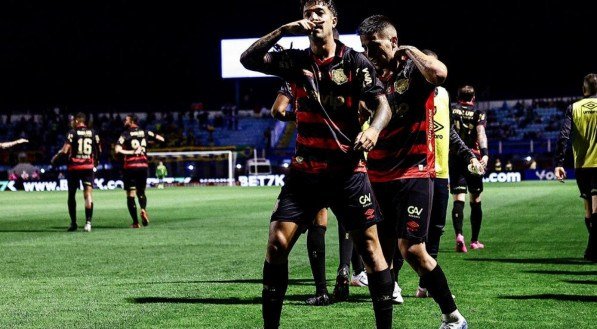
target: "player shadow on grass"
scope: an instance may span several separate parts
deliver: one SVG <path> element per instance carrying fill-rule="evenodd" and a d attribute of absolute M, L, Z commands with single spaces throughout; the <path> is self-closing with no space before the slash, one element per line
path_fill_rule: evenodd
<path fill-rule="evenodd" d="M 573 276 L 585 275 L 592 276 L 597 275 L 597 271 L 581 271 L 561 270 L 531 270 L 527 271 L 523 271 L 527 273 L 541 274 L 545 274 L 564 275 L 575 275 Z"/>
<path fill-rule="evenodd" d="M 220 298 L 203 298 L 181 297 L 136 297 L 127 299 L 130 303 L 141 304 L 166 303 L 175 304 L 204 304 L 227 305 L 238 305 L 261 304 L 261 297 L 246 298 L 246 299 L 236 297 Z M 291 304 L 300 306 L 303 305 L 308 306 L 304 303 L 306 299 L 313 296 L 308 294 L 287 294 L 285 300 Z M 364 294 L 355 296 L 351 295 L 348 300 L 342 302 L 354 303 L 370 302 L 369 296 Z"/>
<path fill-rule="evenodd" d="M 493 262 L 504 263 L 527 264 L 548 264 L 571 265 L 585 265 L 590 263 L 585 260 L 581 258 L 523 258 L 467 258 L 466 261 L 479 262 Z"/>
<path fill-rule="evenodd" d="M 523 300 L 539 299 L 540 300 L 548 300 L 548 299 L 560 301 L 567 301 L 590 302 L 597 302 L 597 296 L 591 295 L 576 295 L 554 294 L 537 294 L 533 295 L 509 296 L 499 296 L 498 298 L 502 299 Z"/>

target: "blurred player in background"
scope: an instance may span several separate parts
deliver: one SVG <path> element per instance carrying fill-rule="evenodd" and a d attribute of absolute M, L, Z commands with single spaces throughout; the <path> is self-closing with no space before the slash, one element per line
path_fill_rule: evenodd
<path fill-rule="evenodd" d="M 147 198 L 145 193 L 148 174 L 148 160 L 146 155 L 148 142 L 156 140 L 161 142 L 165 142 L 163 137 L 151 131 L 141 129 L 138 125 L 138 118 L 135 114 L 130 114 L 125 117 L 124 124 L 126 129 L 119 138 L 115 147 L 115 153 L 124 155 L 123 178 L 125 191 L 127 196 L 127 206 L 133 222 L 131 228 L 140 228 L 137 212 L 135 197 L 137 196 L 141 210 L 140 214 L 143 226 L 149 225 L 149 218 L 147 210 Z"/>
<path fill-rule="evenodd" d="M 159 161 L 159 163 L 156 168 L 156 176 L 158 180 L 158 189 L 164 189 L 164 179 L 168 174 L 167 168 L 166 167 L 163 163 L 163 161 Z"/>
<path fill-rule="evenodd" d="M 597 262 L 597 74 L 591 73 L 584 77 L 582 90 L 584 98 L 570 105 L 567 109 L 562 125 L 555 155 L 555 175 L 558 180 L 563 181 L 566 177 L 566 172 L 563 166 L 568 141 L 572 137 L 572 147 L 574 155 L 575 176 L 581 197 L 584 201 L 586 227 L 589 232 L 588 244 L 583 257 L 591 262 Z"/>
<path fill-rule="evenodd" d="M 94 205 L 92 197 L 94 174 L 94 169 L 97 163 L 101 149 L 99 136 L 91 129 L 87 127 L 85 114 L 79 112 L 74 118 L 72 122 L 72 129 L 68 132 L 66 140 L 61 150 L 52 158 L 51 162 L 54 166 L 60 157 L 64 156 L 68 156 L 67 174 L 68 190 L 68 200 L 67 202 L 71 223 L 67 231 L 76 231 L 78 227 L 76 217 L 76 205 L 75 194 L 81 183 L 83 184 L 83 192 L 85 203 L 85 214 L 86 222 L 84 228 L 85 232 L 90 232 Z"/>
<path fill-rule="evenodd" d="M 455 153 L 451 153 L 449 164 L 450 180 L 450 188 L 454 201 L 452 211 L 453 224 L 456 236 L 456 251 L 466 253 L 467 251 L 463 234 L 463 217 L 467 188 L 470 193 L 470 201 L 471 213 L 470 217 L 472 230 L 470 244 L 471 249 L 483 249 L 485 245 L 478 240 L 483 216 L 481 205 L 481 194 L 483 190 L 482 176 L 470 172 L 467 168 L 469 163 L 458 157 Z M 475 106 L 475 89 L 469 85 L 464 85 L 458 91 L 457 104 L 451 110 L 452 119 L 454 128 L 466 145 L 470 148 L 486 169 L 488 161 L 488 143 L 485 131 L 486 121 L 486 112 Z"/>

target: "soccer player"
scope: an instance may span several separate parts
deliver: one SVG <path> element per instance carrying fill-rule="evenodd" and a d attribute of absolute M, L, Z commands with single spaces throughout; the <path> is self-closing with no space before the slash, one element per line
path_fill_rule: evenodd
<path fill-rule="evenodd" d="M 76 216 L 76 205 L 75 194 L 81 183 L 83 184 L 83 192 L 85 203 L 85 214 L 86 222 L 84 228 L 85 232 L 90 232 L 94 205 L 92 196 L 94 175 L 94 168 L 97 163 L 101 149 L 99 136 L 93 130 L 88 128 L 86 124 L 86 116 L 82 113 L 77 113 L 72 122 L 73 128 L 68 132 L 66 141 L 61 149 L 51 160 L 51 164 L 56 164 L 59 158 L 63 156 L 68 156 L 67 176 L 68 188 L 68 209 L 71 223 L 68 229 L 69 232 L 76 231 L 78 227 Z"/>
<path fill-rule="evenodd" d="M 283 301 L 288 284 L 288 255 L 304 227 L 308 225 L 321 209 L 329 206 L 339 220 L 350 233 L 366 265 L 377 328 L 392 328 L 392 281 L 389 269 L 381 251 L 377 234 L 377 223 L 382 220 L 366 171 L 363 151 L 369 151 L 375 146 L 379 132 L 384 128 L 391 116 L 387 101 L 371 64 L 365 57 L 333 38 L 333 30 L 338 20 L 336 8 L 333 0 L 306 0 L 302 7 L 303 19 L 285 24 L 259 39 L 242 54 L 241 63 L 248 69 L 278 76 L 291 84 L 291 89 L 296 100 L 297 145 L 288 174 L 271 217 L 270 230 L 263 272 L 262 309 L 265 328 L 278 328 Z M 308 50 L 289 49 L 278 52 L 268 52 L 284 35 L 308 35 L 310 43 Z M 371 127 L 362 132 L 358 119 L 358 100 L 366 100 L 375 113 Z"/>
<path fill-rule="evenodd" d="M 463 214 L 467 188 L 470 193 L 470 201 L 471 213 L 470 217 L 472 230 L 470 244 L 471 249 L 484 249 L 484 244 L 479 241 L 479 236 L 482 220 L 481 195 L 483 188 L 482 176 L 471 173 L 467 170 L 467 163 L 452 154 L 449 161 L 450 181 L 450 190 L 453 196 L 452 218 L 456 237 L 456 251 L 466 253 L 467 251 L 463 234 Z M 486 112 L 475 106 L 475 89 L 468 84 L 459 88 L 457 98 L 458 104 L 453 107 L 451 111 L 454 128 L 465 143 L 473 152 L 485 168 L 488 163 L 488 143 L 485 131 L 486 121 Z"/>
<path fill-rule="evenodd" d="M 322 208 L 317 214 L 313 222 L 305 228 L 307 231 L 307 246 L 309 261 L 315 284 L 316 290 L 315 296 L 310 297 L 306 300 L 306 304 L 314 306 L 322 306 L 329 305 L 331 301 L 327 288 L 325 268 L 325 235 L 327 228 L 327 208 Z M 295 101 L 289 83 L 284 83 L 277 96 L 271 109 L 271 113 L 274 118 L 286 122 L 294 122 L 297 114 L 293 111 L 287 111 Z M 277 50 L 283 50 L 279 46 Z"/>
<path fill-rule="evenodd" d="M 555 155 L 555 175 L 558 180 L 563 181 L 566 177 L 566 172 L 563 166 L 568 140 L 572 137 L 572 146 L 574 157 L 575 174 L 578 187 L 580 191 L 580 197 L 584 199 L 585 217 L 585 224 L 589 233 L 588 244 L 583 257 L 591 262 L 597 262 L 597 136 L 597 74 L 591 73 L 584 77 L 582 90 L 584 98 L 568 106 L 561 129 Z"/>
<path fill-rule="evenodd" d="M 434 93 L 434 116 L 433 116 L 435 140 L 435 165 L 436 177 L 434 180 L 433 203 L 430 217 L 430 221 L 426 243 L 426 251 L 436 260 L 438 256 L 440 241 L 444 231 L 449 195 L 449 153 L 452 153 L 463 160 L 463 162 L 471 164 L 476 172 L 484 173 L 484 168 L 471 151 L 464 143 L 452 126 L 450 118 L 450 102 L 449 95 L 446 89 L 441 86 L 436 86 Z M 422 279 L 420 281 L 415 296 L 421 298 L 430 297 Z M 437 59 L 437 54 L 430 50 L 424 49 L 422 52 Z"/>
<path fill-rule="evenodd" d="M 412 46 L 399 45 L 397 30 L 387 17 L 380 15 L 373 15 L 362 21 L 357 30 L 363 47 L 385 85 L 385 89 L 393 114 L 391 121 L 380 134 L 377 146 L 368 155 L 368 169 L 375 194 L 379 201 L 385 219 L 379 226 L 380 239 L 386 261 L 391 263 L 397 246 L 404 257 L 417 273 L 439 306 L 442 312 L 442 324 L 440 328 L 467 328 L 467 322 L 458 310 L 450 291 L 446 277 L 436 260 L 428 254 L 425 244 L 433 195 L 433 179 L 435 175 L 435 143 L 433 131 L 434 92 L 436 85 L 442 84 L 447 75 L 447 68 L 442 62 Z M 395 301 L 399 303 L 402 299 L 394 294 Z M 397 292 L 401 290 L 395 285 Z"/>
<path fill-rule="evenodd" d="M 27 139 L 21 138 L 16 140 L 7 142 L 0 142 L 0 149 L 4 149 L 9 148 L 22 143 L 27 143 L 28 141 Z"/>
<path fill-rule="evenodd" d="M 159 161 L 159 163 L 157 167 L 156 168 L 156 176 L 158 180 L 158 189 L 163 189 L 164 187 L 164 179 L 167 175 L 168 174 L 166 166 L 163 163 L 163 161 Z"/>
<path fill-rule="evenodd" d="M 115 147 L 115 153 L 124 155 L 123 177 L 124 183 L 124 187 L 127 197 L 127 206 L 131 217 L 133 221 L 132 228 L 140 228 L 137 212 L 135 197 L 137 196 L 141 210 L 140 214 L 143 226 L 149 225 L 149 217 L 146 209 L 147 203 L 147 198 L 145 193 L 148 173 L 148 160 L 146 154 L 146 149 L 148 142 L 155 140 L 165 142 L 163 137 L 151 131 L 141 129 L 138 125 L 137 115 L 130 114 L 125 117 L 124 124 L 126 129 L 119 138 Z"/>

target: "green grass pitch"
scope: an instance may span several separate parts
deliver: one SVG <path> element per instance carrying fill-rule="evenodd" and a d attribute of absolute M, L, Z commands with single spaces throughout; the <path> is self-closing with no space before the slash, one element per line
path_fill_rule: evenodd
<path fill-rule="evenodd" d="M 65 192 L 7 192 L 0 194 L 0 328 L 258 328 L 262 325 L 260 309 L 261 277 L 269 218 L 279 188 L 204 187 L 200 188 L 171 188 L 148 191 L 150 226 L 136 230 L 129 228 L 130 220 L 123 191 L 96 191 L 93 230 L 89 233 L 83 232 L 81 219 L 78 232 L 67 233 L 68 219 Z M 484 220 L 481 237 L 487 248 L 458 255 L 454 250 L 454 237 L 450 217 L 442 241 L 439 261 L 447 276 L 458 306 L 472 328 L 595 328 L 597 324 L 597 265 L 582 260 L 587 237 L 581 201 L 574 181 L 563 184 L 552 182 L 527 182 L 516 184 L 487 184 L 483 197 Z M 323 307 L 308 307 L 303 302 L 314 290 L 306 253 L 305 238 L 301 237 L 290 256 L 290 283 L 282 314 L 282 328 L 374 328 L 374 318 L 367 288 L 351 288 L 350 301 Z M 440 323 L 440 312 L 433 299 L 414 299 L 417 282 L 416 274 L 405 264 L 400 278 L 406 303 L 394 308 L 394 328 L 437 328 Z M 337 223 L 331 215 L 327 236 L 327 276 L 332 290 L 338 259 Z M 471 234 L 468 202 L 465 212 L 465 238 Z M 84 217 L 82 194 L 77 193 L 79 219 Z"/>

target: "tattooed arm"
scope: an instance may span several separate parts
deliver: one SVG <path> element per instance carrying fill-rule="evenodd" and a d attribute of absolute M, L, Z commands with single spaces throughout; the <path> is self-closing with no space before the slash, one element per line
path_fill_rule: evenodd
<path fill-rule="evenodd" d="M 428 82 L 436 86 L 442 84 L 445 80 L 447 76 L 447 67 L 435 57 L 430 55 L 427 55 L 414 46 L 403 45 L 398 47 L 398 55 L 404 54 L 413 61 L 419 70 Z"/>
<path fill-rule="evenodd" d="M 266 70 L 268 65 L 271 61 L 270 55 L 268 52 L 282 37 L 288 34 L 307 34 L 311 32 L 316 24 L 306 19 L 301 20 L 286 24 L 282 26 L 262 37 L 254 43 L 241 55 L 240 62 L 246 68 L 250 70 L 262 72 Z"/>

